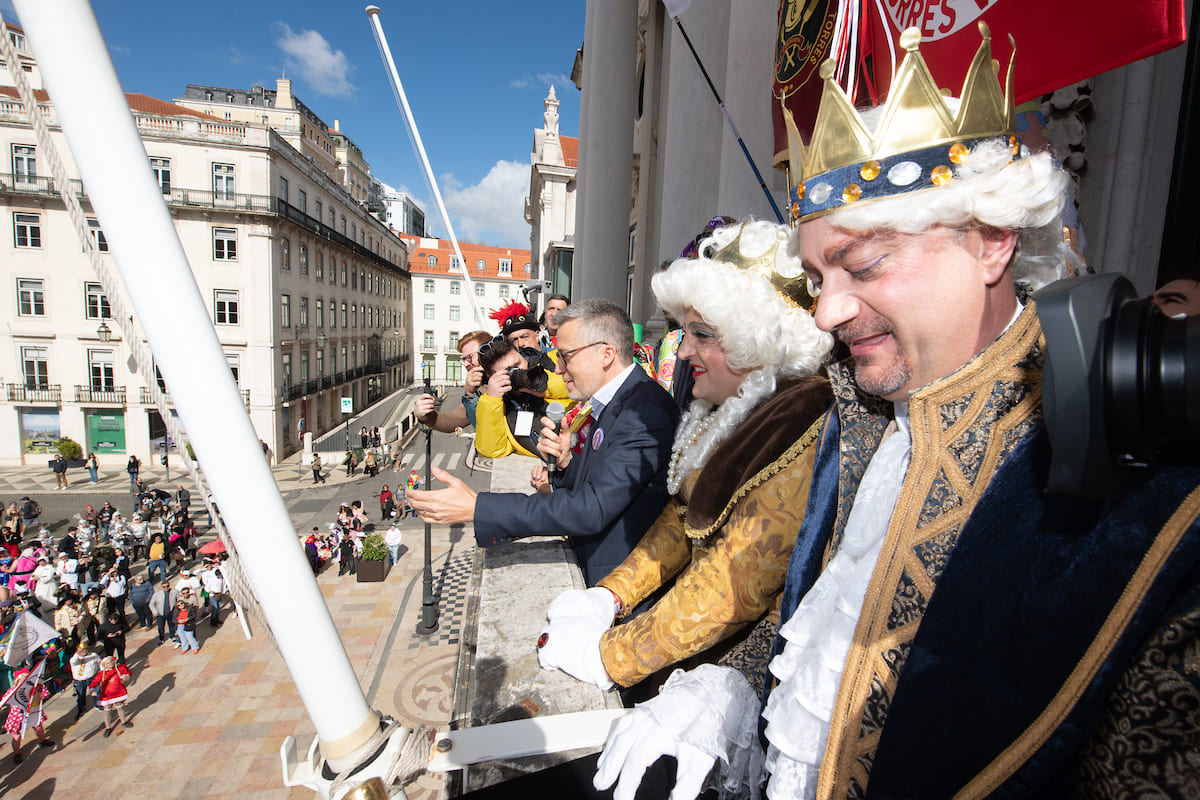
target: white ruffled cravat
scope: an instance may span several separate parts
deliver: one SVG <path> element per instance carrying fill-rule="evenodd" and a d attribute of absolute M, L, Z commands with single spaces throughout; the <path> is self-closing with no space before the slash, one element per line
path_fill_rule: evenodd
<path fill-rule="evenodd" d="M 909 462 L 911 443 L 907 403 L 895 404 L 896 430 L 882 442 L 863 475 L 839 548 L 789 620 L 779 630 L 785 641 L 784 649 L 771 661 L 770 670 L 780 680 L 770 697 L 766 710 L 768 749 L 766 766 L 771 775 L 767 793 L 769 800 L 815 797 L 818 776 L 838 687 L 866 593 Z"/>

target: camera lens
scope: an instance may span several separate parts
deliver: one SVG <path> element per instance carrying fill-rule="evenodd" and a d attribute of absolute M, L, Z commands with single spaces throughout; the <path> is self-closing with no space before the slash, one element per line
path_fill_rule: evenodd
<path fill-rule="evenodd" d="M 1042 383 L 1044 417 L 1053 455 L 1045 488 L 1051 493 L 1100 498 L 1120 487 L 1129 468 L 1165 463 L 1195 463 L 1200 434 L 1200 317 L 1170 319 L 1148 300 L 1138 299 L 1132 283 L 1122 275 L 1109 273 L 1059 281 L 1040 290 L 1035 297 L 1047 348 Z"/>
<path fill-rule="evenodd" d="M 526 370 L 516 367 L 509 367 L 506 371 L 513 389 L 518 389 L 527 388 L 528 384 L 528 378 Z"/>
<path fill-rule="evenodd" d="M 1182 443 L 1200 438 L 1200 317 L 1169 318 L 1148 299 L 1130 299 L 1115 306 L 1107 333 L 1105 362 L 1110 428 L 1115 448 L 1135 463 L 1148 463 L 1163 455 L 1172 453 Z"/>

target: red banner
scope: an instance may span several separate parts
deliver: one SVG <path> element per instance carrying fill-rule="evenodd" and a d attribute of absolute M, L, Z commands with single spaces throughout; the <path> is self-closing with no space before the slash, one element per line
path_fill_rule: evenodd
<path fill-rule="evenodd" d="M 1014 72 L 1015 104 L 1033 99 L 1056 89 L 1177 46 L 1186 38 L 1184 0 L 1145 0 L 1134 5 L 1107 0 L 877 0 L 863 0 L 859 59 L 878 97 L 884 97 L 891 78 L 890 55 L 894 50 L 897 64 L 904 53 L 897 40 L 904 28 L 915 27 L 922 31 L 921 53 L 939 85 L 958 95 L 965 72 L 980 43 L 977 22 L 983 19 L 991 29 L 993 58 L 1000 62 L 1002 80 L 1012 52 L 1009 35 L 1016 40 L 1017 56 Z M 786 19 L 809 19 L 805 32 L 814 29 L 812 19 L 832 17 L 837 5 L 827 0 L 805 3 L 798 0 L 780 0 L 779 41 L 784 41 Z M 821 87 L 814 70 L 800 92 L 787 97 L 801 131 L 808 133 Z M 786 134 L 777 110 L 775 116 L 776 164 L 786 157 Z M 777 45 L 775 97 L 787 84 L 780 81 L 780 60 Z M 866 105 L 871 99 L 861 91 L 855 102 Z M 811 13 L 797 6 L 814 7 Z"/>
<path fill-rule="evenodd" d="M 819 66 L 829 57 L 838 6 L 837 0 L 781 0 L 778 15 L 773 88 L 774 98 L 786 97 L 787 106 L 805 137 L 810 133 L 822 90 L 822 81 L 818 74 Z M 779 167 L 787 157 L 787 140 L 780 105 L 777 99 L 772 105 L 776 156 L 773 163 Z"/>

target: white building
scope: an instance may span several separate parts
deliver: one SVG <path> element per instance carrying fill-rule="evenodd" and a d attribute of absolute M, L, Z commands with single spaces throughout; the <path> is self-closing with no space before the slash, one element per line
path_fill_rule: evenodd
<path fill-rule="evenodd" d="M 214 116 L 141 95 L 128 94 L 128 100 L 155 173 L 256 430 L 273 451 L 283 456 L 297 448 L 301 428 L 320 434 L 340 423 L 340 397 L 353 396 L 355 411 L 408 382 L 412 371 L 407 333 L 410 302 L 406 246 L 349 192 L 336 158 L 327 165 L 313 156 L 324 150 L 320 124 L 311 125 L 314 146 L 303 146 L 310 125 L 297 125 L 298 137 L 283 134 L 267 123 Z M 0 86 L 0 147 L 10 161 L 0 177 L 0 276 L 11 288 L 0 295 L 9 346 L 0 348 L 0 374 L 5 384 L 0 406 L 0 463 L 42 463 L 44 451 L 61 436 L 71 437 L 112 469 L 132 454 L 148 459 L 165 433 L 161 418 L 149 402 L 147 377 L 130 372 L 128 347 L 121 341 L 118 326 L 107 324 L 108 303 L 74 232 L 11 80 Z M 38 90 L 38 101 L 69 175 L 78 175 L 31 60 L 21 66 Z M 71 181 L 87 213 L 91 209 L 81 184 Z M 9 26 L 8 34 L 23 45 L 19 27 Z M 106 246 L 97 222 L 94 233 L 103 252 Z M 335 152 L 337 137 L 326 137 Z"/>
<path fill-rule="evenodd" d="M 388 223 L 394 231 L 416 237 L 424 237 L 428 233 L 426 222 L 425 210 L 408 194 L 383 184 L 383 200 L 386 208 L 385 217 Z"/>
<path fill-rule="evenodd" d="M 462 382 L 462 366 L 456 347 L 460 337 L 477 329 L 496 334 L 498 327 L 487 313 L 512 301 L 525 301 L 521 288 L 534 280 L 529 250 L 496 247 L 460 242 L 460 248 L 468 266 L 464 276 L 449 240 L 403 236 L 409 246 L 413 293 L 412 338 L 424 369 L 420 377 L 428 376 L 434 383 L 454 385 Z M 476 317 L 476 306 L 482 318 Z"/>
<path fill-rule="evenodd" d="M 554 291 L 571 297 L 576 213 L 575 197 L 579 142 L 577 138 L 559 135 L 558 100 L 552 86 L 544 102 L 544 127 L 535 130 L 531 162 L 530 191 L 525 203 L 524 218 L 531 226 L 531 257 L 534 278 L 551 281 Z"/>

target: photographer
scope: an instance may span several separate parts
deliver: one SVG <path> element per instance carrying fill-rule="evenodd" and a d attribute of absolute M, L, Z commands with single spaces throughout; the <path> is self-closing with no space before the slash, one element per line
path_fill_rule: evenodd
<path fill-rule="evenodd" d="M 547 402 L 556 400 L 568 408 L 572 403 L 559 376 L 551 376 L 554 365 L 552 360 L 535 348 L 518 350 L 510 341 L 498 337 L 480 349 L 480 362 L 488 378 L 477 408 L 476 449 L 481 456 L 495 458 L 515 453 L 536 458 L 540 425 L 534 425 L 545 413 Z"/>
<path fill-rule="evenodd" d="M 452 433 L 457 429 L 476 425 L 476 410 L 480 389 L 484 381 L 484 372 L 479 363 L 478 354 L 482 346 L 491 341 L 491 336 L 482 330 L 470 332 L 458 340 L 457 347 L 465 372 L 461 406 L 447 412 L 441 412 L 436 407 L 436 397 L 431 394 L 422 394 L 417 398 L 414 411 L 419 422 L 440 432 Z"/>

